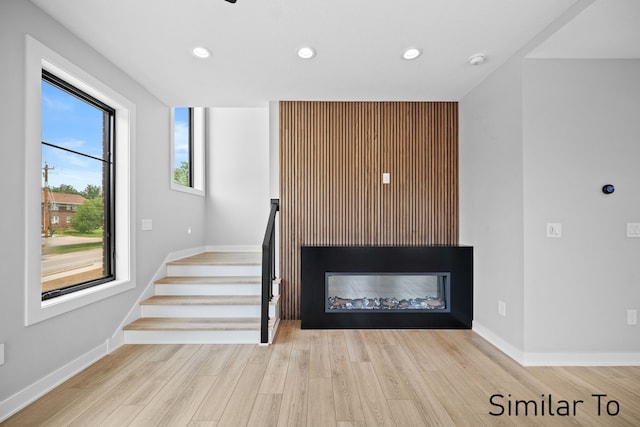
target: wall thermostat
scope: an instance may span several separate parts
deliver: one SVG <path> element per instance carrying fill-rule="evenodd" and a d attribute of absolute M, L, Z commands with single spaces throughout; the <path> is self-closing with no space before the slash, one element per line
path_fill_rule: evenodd
<path fill-rule="evenodd" d="M 610 194 L 614 193 L 615 189 L 614 185 L 610 184 L 607 184 L 602 187 L 602 192 L 607 195 Z"/>

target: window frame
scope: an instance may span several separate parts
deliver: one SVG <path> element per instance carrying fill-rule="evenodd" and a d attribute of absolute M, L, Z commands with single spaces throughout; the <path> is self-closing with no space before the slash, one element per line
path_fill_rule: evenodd
<path fill-rule="evenodd" d="M 93 158 L 103 162 L 103 181 L 104 185 L 103 192 L 103 227 L 104 231 L 103 246 L 103 265 L 104 273 L 102 277 L 88 281 L 75 283 L 67 286 L 41 293 L 44 301 L 115 280 L 115 240 L 116 236 L 115 229 L 115 210 L 114 201 L 116 192 L 115 183 L 115 143 L 116 139 L 115 124 L 116 111 L 108 104 L 93 97 L 57 75 L 43 68 L 41 80 L 61 91 L 65 92 L 101 111 L 103 115 L 103 128 L 107 134 L 103 136 L 103 148 L 105 152 L 101 159 Z M 41 144 L 57 149 L 85 156 L 88 154 L 66 149 L 49 141 L 41 140 Z M 63 207 L 66 212 L 66 205 L 57 205 L 58 210 Z M 60 225 L 60 217 L 56 223 Z"/>
<path fill-rule="evenodd" d="M 170 112 L 170 134 L 171 138 L 170 167 L 170 189 L 200 196 L 205 196 L 205 156 L 207 110 L 202 107 L 171 107 Z M 175 135 L 175 108 L 189 108 L 189 153 L 190 169 L 189 185 L 187 186 L 178 183 L 174 180 L 176 144 Z"/>
<path fill-rule="evenodd" d="M 28 326 L 80 308 L 134 288 L 132 279 L 135 275 L 135 243 L 133 225 L 134 210 L 132 202 L 134 185 L 130 169 L 133 160 L 133 144 L 135 116 L 135 104 L 30 35 L 26 35 L 25 46 L 25 166 L 24 170 L 25 202 L 25 263 L 24 268 L 25 282 L 25 325 Z M 117 261 L 114 280 L 98 285 L 42 301 L 41 282 L 41 237 L 40 232 L 41 210 L 41 86 L 43 69 L 50 72 L 98 100 L 115 109 L 115 185 L 118 191 L 115 195 L 115 257 Z"/>

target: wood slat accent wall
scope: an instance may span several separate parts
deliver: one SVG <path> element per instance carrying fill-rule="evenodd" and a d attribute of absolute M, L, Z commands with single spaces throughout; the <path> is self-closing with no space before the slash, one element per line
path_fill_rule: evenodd
<path fill-rule="evenodd" d="M 300 246 L 305 245 L 458 245 L 458 104 L 454 102 L 313 102 L 281 101 L 280 106 L 280 256 L 282 284 L 281 291 L 282 318 L 300 319 Z M 390 185 L 382 184 L 382 172 L 390 173 Z"/>

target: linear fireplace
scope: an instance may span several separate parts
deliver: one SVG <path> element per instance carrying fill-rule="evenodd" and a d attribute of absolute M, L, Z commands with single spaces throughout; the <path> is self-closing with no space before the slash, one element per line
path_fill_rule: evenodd
<path fill-rule="evenodd" d="M 362 247 L 303 246 L 302 251 L 302 289 L 301 312 L 302 328 L 470 328 L 472 320 L 473 273 L 472 248 L 455 246 L 401 247 Z"/>
<path fill-rule="evenodd" d="M 357 273 L 327 272 L 325 276 L 326 304 L 326 310 L 330 312 L 338 310 L 381 310 L 386 312 L 400 310 L 424 310 L 444 312 L 448 311 L 450 273 Z"/>

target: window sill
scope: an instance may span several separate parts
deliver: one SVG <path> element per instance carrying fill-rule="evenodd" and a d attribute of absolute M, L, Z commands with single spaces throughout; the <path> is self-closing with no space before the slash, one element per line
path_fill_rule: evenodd
<path fill-rule="evenodd" d="M 205 196 L 205 192 L 204 189 L 199 189 L 182 185 L 176 183 L 172 181 L 171 184 L 171 189 L 177 191 L 200 196 Z"/>
<path fill-rule="evenodd" d="M 28 315 L 27 324 L 33 324 L 85 306 L 134 288 L 132 281 L 113 281 L 107 283 L 82 290 L 40 302 L 40 307 L 34 307 L 28 311 Z"/>

